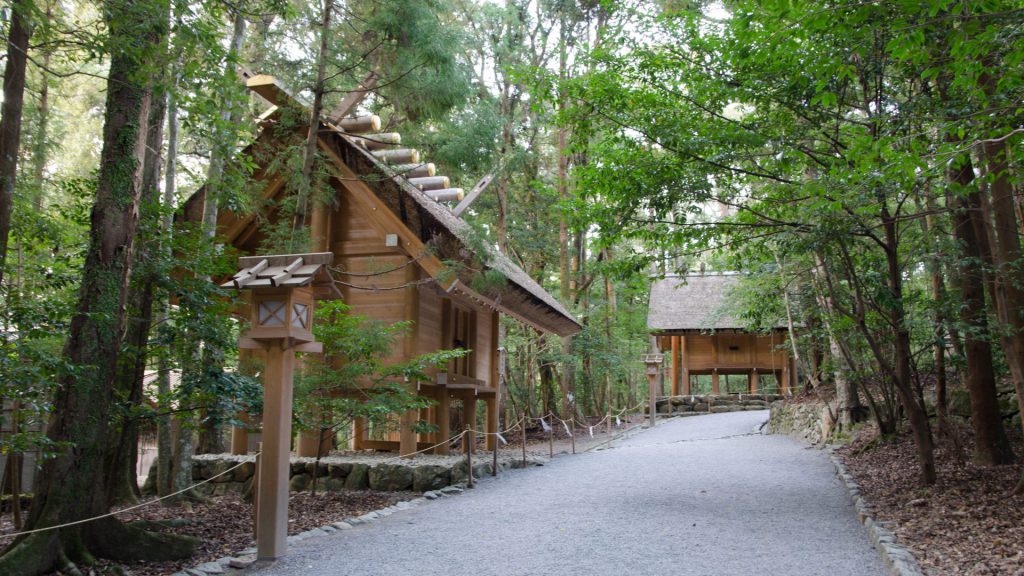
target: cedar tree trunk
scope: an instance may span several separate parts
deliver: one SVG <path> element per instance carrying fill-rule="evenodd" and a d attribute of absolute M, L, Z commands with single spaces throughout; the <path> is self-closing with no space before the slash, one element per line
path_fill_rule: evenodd
<path fill-rule="evenodd" d="M 985 281 L 981 261 L 987 251 L 980 244 L 986 240 L 981 222 L 980 193 L 974 183 L 973 165 L 968 157 L 962 156 L 948 170 L 948 178 L 955 194 L 961 198 L 955 204 L 958 208 L 954 216 L 954 235 L 961 245 L 960 272 L 961 276 L 960 289 L 963 302 L 960 313 L 961 321 L 966 328 L 964 335 L 964 346 L 967 368 L 966 381 L 971 403 L 971 421 L 975 436 L 974 461 L 986 465 L 1004 464 L 1013 461 L 1013 455 L 1002 425 L 996 391 L 991 345 L 988 339 L 988 322 L 985 301 Z"/>
<path fill-rule="evenodd" d="M 120 349 L 133 242 L 137 226 L 142 160 L 150 96 L 144 71 L 152 61 L 152 54 L 167 29 L 167 4 L 163 2 L 132 2 L 125 0 L 110 0 L 101 7 L 109 30 L 110 64 L 100 169 L 91 217 L 90 242 L 83 270 L 78 305 L 64 350 L 65 361 L 76 369 L 62 378 L 54 397 L 54 410 L 47 431 L 50 440 L 71 446 L 44 463 L 26 528 L 39 529 L 93 517 L 110 511 L 104 467 L 115 446 L 110 441 L 115 376 Z M 182 558 L 191 554 L 195 542 L 160 534 L 152 534 L 108 518 L 85 524 L 38 532 L 16 539 L 0 557 L 0 573 L 19 576 L 43 574 L 59 568 L 71 572 L 75 562 L 91 563 L 96 555 L 118 560 Z"/>

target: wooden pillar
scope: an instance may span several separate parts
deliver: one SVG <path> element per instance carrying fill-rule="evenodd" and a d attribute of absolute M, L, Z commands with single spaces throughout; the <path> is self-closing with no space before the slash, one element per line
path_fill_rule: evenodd
<path fill-rule="evenodd" d="M 411 322 L 411 328 L 405 337 L 404 346 L 404 355 L 407 360 L 413 358 L 417 353 L 418 328 L 420 324 L 419 311 L 419 294 L 417 280 L 419 280 L 420 272 L 417 266 L 410 265 L 406 267 L 405 280 L 407 284 L 404 294 L 404 316 L 406 320 Z M 417 450 L 417 436 L 413 428 L 418 416 L 418 410 L 409 410 L 400 416 L 400 430 L 399 455 L 411 457 Z M 417 382 L 409 382 L 410 393 L 417 394 Z"/>
<path fill-rule="evenodd" d="M 310 222 L 310 233 L 311 245 L 316 252 L 324 252 L 328 251 L 329 241 L 329 232 L 331 207 L 326 205 L 322 202 L 315 199 L 312 202 Z"/>
<path fill-rule="evenodd" d="M 790 372 L 789 359 L 785 358 L 782 368 L 780 382 L 780 394 L 788 394 L 790 389 Z"/>
<path fill-rule="evenodd" d="M 759 389 L 759 373 L 755 367 L 749 375 L 749 392 L 752 394 L 757 394 Z"/>
<path fill-rule="evenodd" d="M 366 419 L 361 417 L 354 418 L 352 448 L 354 450 L 360 450 L 364 449 L 364 442 L 367 434 Z"/>
<path fill-rule="evenodd" d="M 476 396 L 466 396 L 463 400 L 463 426 L 476 430 L 476 414 L 477 400 Z M 470 444 L 469 448 L 470 452 L 475 451 L 475 442 Z"/>
<path fill-rule="evenodd" d="M 681 363 L 680 350 L 680 336 L 676 335 L 671 337 L 671 396 L 677 396 L 680 394 L 679 385 Z"/>
<path fill-rule="evenodd" d="M 682 366 L 682 395 L 691 395 L 691 386 L 689 366 L 689 361 L 687 347 L 687 338 L 685 335 L 680 337 L 680 358 Z"/>
<path fill-rule="evenodd" d="M 299 433 L 297 442 L 296 451 L 298 457 L 307 457 L 316 458 L 320 446 L 319 430 L 303 430 Z"/>
<path fill-rule="evenodd" d="M 490 397 L 485 400 L 486 410 L 486 449 L 490 451 L 494 451 L 497 445 L 497 439 L 494 434 L 498 432 L 498 403 L 497 394 L 493 397 Z"/>
<path fill-rule="evenodd" d="M 243 412 L 239 418 L 243 426 L 232 426 L 231 433 L 231 454 L 236 455 L 244 455 L 248 453 L 249 429 L 254 423 L 251 417 L 247 414 Z M 238 359 L 240 365 L 244 370 L 255 354 L 253 349 L 243 348 L 238 348 Z M 246 310 L 245 315 L 251 318 L 251 294 L 246 290 L 243 294 Z M 246 375 L 253 375 L 247 371 Z"/>
<path fill-rule="evenodd" d="M 712 386 L 711 395 L 719 395 L 719 376 L 717 368 L 713 369 L 712 376 Z"/>
<path fill-rule="evenodd" d="M 257 555 L 259 559 L 275 559 L 285 555 L 286 549 L 290 461 L 292 389 L 295 354 L 291 348 L 282 349 L 280 342 L 268 346 L 264 386 L 262 453 L 260 465 L 260 480 L 258 488 L 257 545 Z"/>
<path fill-rule="evenodd" d="M 653 428 L 655 426 L 656 418 L 656 388 L 658 375 L 656 371 L 652 373 L 649 369 L 647 375 L 649 382 L 649 408 L 648 406 L 649 414 L 649 427 Z"/>
<path fill-rule="evenodd" d="M 438 442 L 440 445 L 435 448 L 434 453 L 440 455 L 447 455 L 450 453 L 447 440 L 451 437 L 450 428 L 450 401 L 448 392 L 444 387 L 440 387 L 437 399 L 438 403 L 435 408 L 436 420 L 435 424 L 438 426 Z"/>
<path fill-rule="evenodd" d="M 249 418 L 243 414 L 241 418 L 244 426 L 232 426 L 231 433 L 231 455 L 244 455 L 248 453 L 248 431 L 247 426 L 249 422 Z"/>
<path fill-rule="evenodd" d="M 413 427 L 417 419 L 418 414 L 418 410 L 407 410 L 400 416 L 399 451 L 399 455 L 403 457 L 412 457 L 417 450 L 416 434 Z"/>

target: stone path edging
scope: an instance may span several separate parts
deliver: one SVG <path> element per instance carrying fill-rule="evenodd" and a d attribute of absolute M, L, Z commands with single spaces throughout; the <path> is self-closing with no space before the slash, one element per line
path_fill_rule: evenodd
<path fill-rule="evenodd" d="M 349 518 L 287 537 L 287 543 L 291 545 L 312 537 L 330 534 L 338 531 L 351 529 L 356 525 L 368 523 L 402 510 L 410 509 L 427 502 L 446 496 L 451 496 L 463 493 L 466 484 L 460 483 L 436 490 L 424 492 L 422 496 L 406 501 L 401 501 L 391 506 L 364 514 L 360 516 Z M 170 576 L 215 576 L 240 573 L 256 563 L 256 548 L 248 548 L 232 556 L 226 556 L 215 561 L 208 562 L 176 572 Z M 645 428 L 643 425 L 635 425 L 617 433 L 611 438 L 582 452 L 606 447 L 613 442 Z M 545 464 L 548 459 L 543 459 Z"/>
<path fill-rule="evenodd" d="M 858 520 L 865 526 L 874 545 L 878 551 L 891 576 L 920 576 L 924 575 L 910 550 L 897 542 L 894 534 L 885 526 L 889 523 L 875 520 L 872 515 L 873 509 L 861 494 L 859 486 L 844 464 L 834 453 L 832 449 L 828 448 L 830 458 L 835 468 L 837 476 L 842 480 L 854 502 Z"/>
<path fill-rule="evenodd" d="M 369 523 L 375 520 L 389 516 L 397 512 L 414 508 L 431 500 L 461 494 L 465 488 L 465 484 L 455 484 L 436 490 L 424 492 L 422 496 L 409 500 L 397 502 L 393 505 L 358 516 L 349 518 L 293 535 L 287 536 L 287 544 L 292 545 L 312 537 L 321 536 L 352 528 L 357 525 Z M 214 576 L 240 573 L 257 562 L 255 548 L 248 548 L 233 556 L 227 556 L 211 562 L 206 562 L 191 568 L 186 568 L 170 576 Z"/>

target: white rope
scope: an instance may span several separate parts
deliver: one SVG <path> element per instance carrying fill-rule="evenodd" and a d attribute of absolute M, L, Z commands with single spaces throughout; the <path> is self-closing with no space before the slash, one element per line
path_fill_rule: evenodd
<path fill-rule="evenodd" d="M 63 528 L 86 523 L 105 518 L 110 517 L 144 507 L 163 500 L 168 499 L 186 492 L 226 474 L 251 461 L 245 460 L 211 477 L 171 494 L 144 502 L 134 506 L 87 519 L 79 520 L 57 525 L 19 532 L 0 535 L 0 538 L 16 537 L 24 535 Z"/>
<path fill-rule="evenodd" d="M 446 440 L 420 450 L 407 454 L 401 455 L 383 460 L 378 463 L 385 463 L 393 461 L 398 461 L 432 450 L 436 448 L 450 443 L 453 441 L 463 437 L 469 430 L 463 430 L 462 432 Z"/>

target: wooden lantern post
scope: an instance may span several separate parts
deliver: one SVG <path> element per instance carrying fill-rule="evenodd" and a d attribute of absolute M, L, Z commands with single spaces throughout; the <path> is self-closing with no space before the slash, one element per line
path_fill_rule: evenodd
<path fill-rule="evenodd" d="M 239 338 L 239 347 L 245 349 L 261 349 L 266 351 L 264 374 L 262 453 L 259 459 L 259 482 L 256 498 L 257 557 L 262 560 L 280 558 L 286 551 L 293 386 L 293 372 L 296 352 L 322 352 L 322 346 L 314 340 L 312 332 L 313 292 L 311 286 L 324 267 L 333 261 L 333 253 L 244 257 L 239 259 L 241 270 L 221 286 L 252 290 L 250 330 Z"/>
<path fill-rule="evenodd" d="M 661 354 L 646 354 L 642 356 L 642 360 L 645 364 L 646 368 L 646 373 L 649 383 L 649 427 L 655 427 L 656 411 L 656 383 L 660 368 L 665 356 Z"/>

